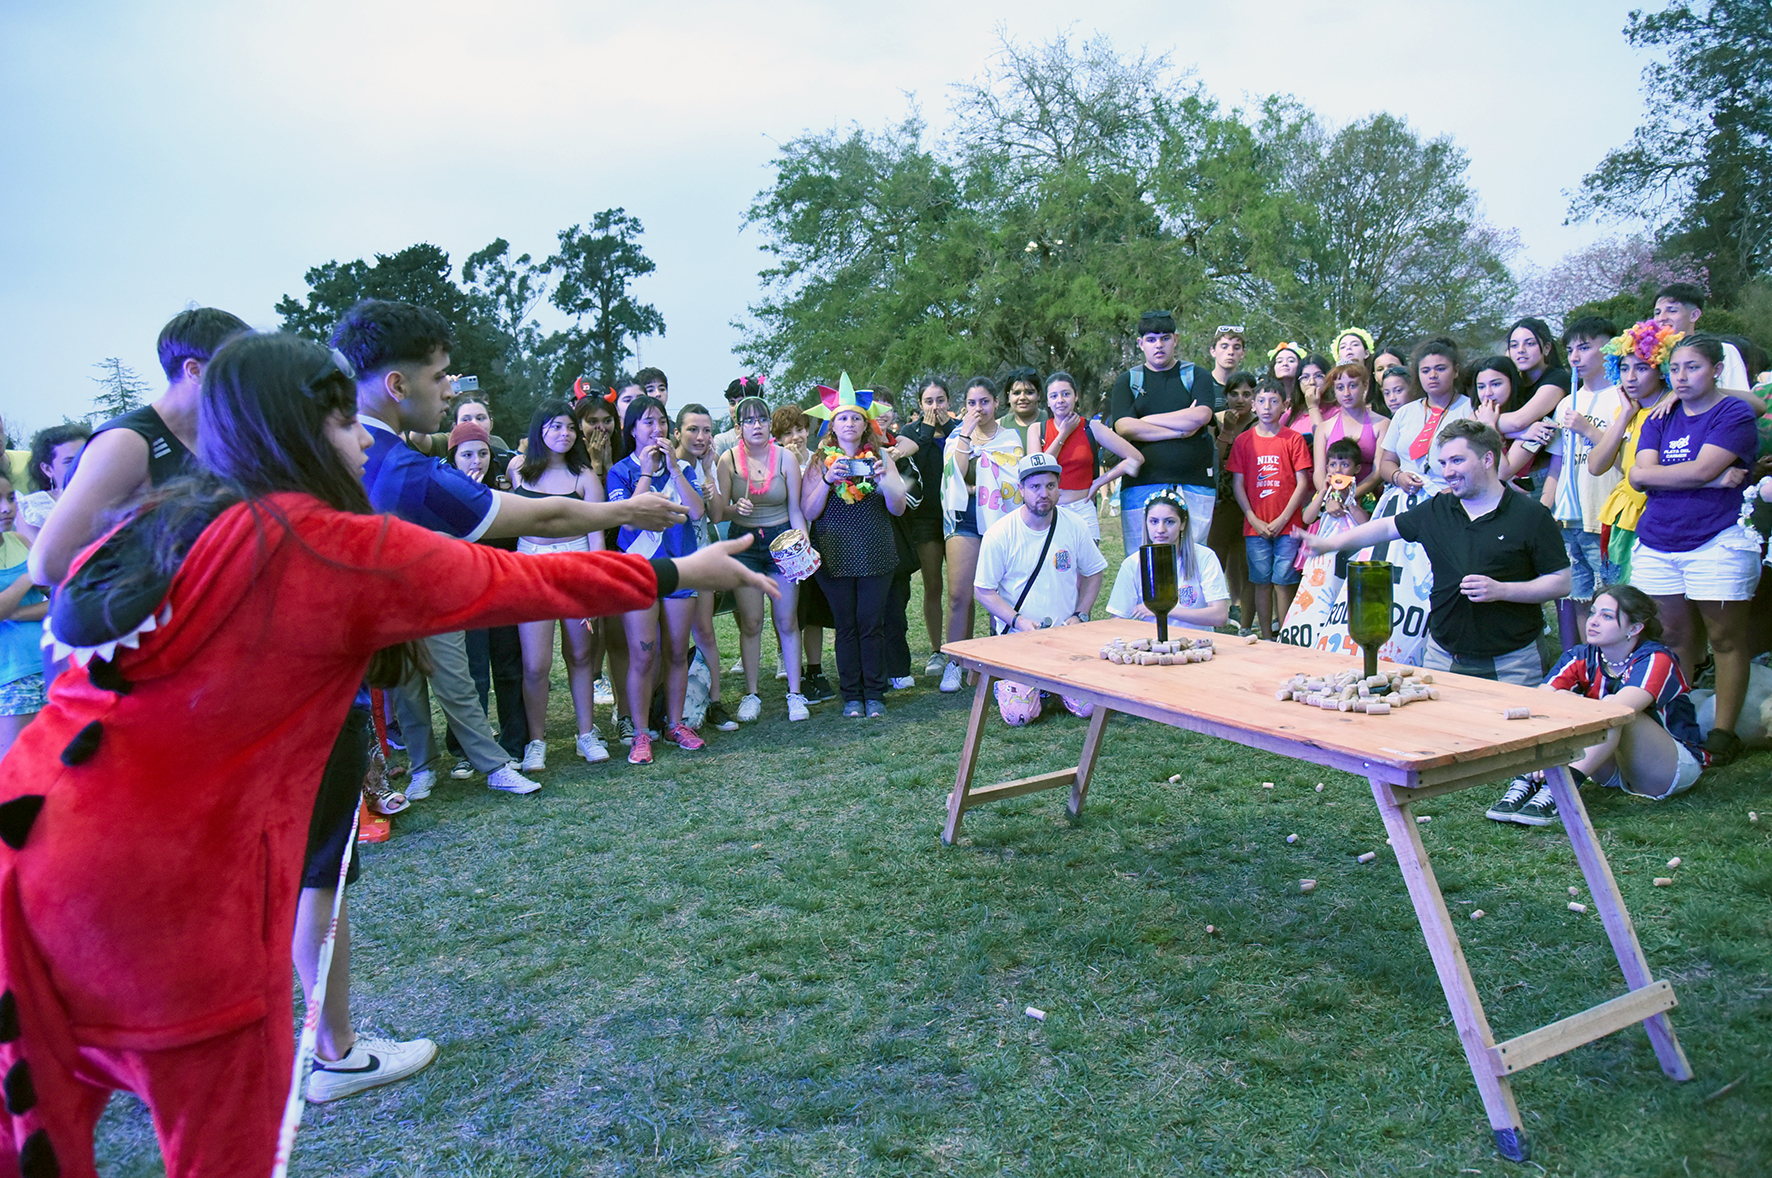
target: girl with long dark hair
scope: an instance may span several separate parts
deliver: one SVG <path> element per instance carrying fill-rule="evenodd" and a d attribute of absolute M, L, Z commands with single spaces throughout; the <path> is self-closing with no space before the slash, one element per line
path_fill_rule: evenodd
<path fill-rule="evenodd" d="M 546 722 L 554 654 L 554 631 L 561 632 L 561 650 L 577 723 L 576 752 L 592 764 L 607 760 L 609 752 L 594 722 L 595 639 L 587 619 L 577 617 L 525 623 L 519 627 L 523 659 L 523 692 L 528 734 L 521 767 L 525 773 L 546 768 Z M 563 400 L 543 402 L 532 414 L 524 454 L 512 460 L 508 469 L 515 494 L 525 498 L 568 497 L 590 502 L 604 502 L 604 491 L 582 442 L 573 405 Z M 530 556 L 603 550 L 603 533 L 596 532 L 568 538 L 519 537 L 517 551 Z"/>
<path fill-rule="evenodd" d="M 365 673 L 390 683 L 402 669 L 406 644 L 431 633 L 636 607 L 683 586 L 728 588 L 756 581 L 721 549 L 673 563 L 591 552 L 538 561 L 451 539 L 395 518 L 372 515 L 361 476 L 371 438 L 357 422 L 355 380 L 337 353 L 289 335 L 239 336 L 214 353 L 203 376 L 198 455 L 207 473 L 158 488 L 72 571 L 53 601 L 49 633 L 73 663 L 51 688 L 49 703 L 0 765 L 0 1005 L 0 1062 L 10 1097 L 0 1118 L 0 1167 L 29 1174 L 92 1174 L 94 1128 L 111 1089 L 134 1090 L 151 1108 L 169 1174 L 208 1178 L 270 1172 L 294 1062 L 290 949 L 308 831 L 322 769 Z"/>

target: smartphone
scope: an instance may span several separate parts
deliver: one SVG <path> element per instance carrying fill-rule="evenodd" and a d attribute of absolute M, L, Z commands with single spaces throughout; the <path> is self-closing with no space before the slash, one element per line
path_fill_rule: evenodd
<path fill-rule="evenodd" d="M 451 382 L 453 391 L 459 393 L 479 390 L 479 381 L 477 375 L 467 375 L 452 378 Z"/>
<path fill-rule="evenodd" d="M 857 479 L 867 479 L 873 477 L 874 469 L 872 461 L 864 458 L 852 458 L 845 460 L 847 477 Z"/>

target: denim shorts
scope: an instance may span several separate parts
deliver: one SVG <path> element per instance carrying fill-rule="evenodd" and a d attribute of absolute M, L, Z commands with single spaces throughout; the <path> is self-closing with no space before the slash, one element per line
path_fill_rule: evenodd
<path fill-rule="evenodd" d="M 772 556 L 770 545 L 781 534 L 791 529 L 791 522 L 785 521 L 779 524 L 758 527 L 733 521 L 730 530 L 730 538 L 739 539 L 748 534 L 756 537 L 749 548 L 734 555 L 734 559 L 750 570 L 768 574 L 778 574 L 779 570 Z"/>
<path fill-rule="evenodd" d="M 1249 583 L 1259 585 L 1265 584 L 1284 585 L 1297 584 L 1302 572 L 1294 566 L 1302 537 L 1296 535 L 1281 535 L 1274 537 L 1245 536 L 1244 541 Z"/>
<path fill-rule="evenodd" d="M 1587 603 L 1593 599 L 1598 587 L 1613 583 L 1620 576 L 1617 567 L 1609 560 L 1599 533 L 1588 532 L 1580 526 L 1564 525 L 1561 530 L 1566 551 L 1571 562 L 1572 582 L 1570 599 Z"/>

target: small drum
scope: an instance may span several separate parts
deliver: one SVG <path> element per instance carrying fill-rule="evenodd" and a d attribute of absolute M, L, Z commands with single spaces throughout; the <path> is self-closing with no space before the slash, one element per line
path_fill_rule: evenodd
<path fill-rule="evenodd" d="M 789 529 L 778 535 L 770 544 L 771 555 L 780 574 L 798 583 L 814 575 L 821 563 L 819 555 L 804 531 L 797 529 Z"/>

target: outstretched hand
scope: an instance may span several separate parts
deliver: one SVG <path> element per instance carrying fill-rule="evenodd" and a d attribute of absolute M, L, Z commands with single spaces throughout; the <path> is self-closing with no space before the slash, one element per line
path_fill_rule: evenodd
<path fill-rule="evenodd" d="M 692 554 L 674 560 L 678 572 L 680 588 L 715 591 L 749 588 L 759 590 L 775 600 L 780 599 L 780 590 L 774 577 L 753 571 L 734 559 L 735 554 L 750 548 L 757 536 L 753 533 L 734 540 L 720 541 L 699 549 Z"/>
<path fill-rule="evenodd" d="M 647 492 L 635 495 L 624 501 L 628 509 L 626 524 L 642 531 L 662 531 L 688 520 L 688 512 L 683 506 L 656 492 Z"/>

